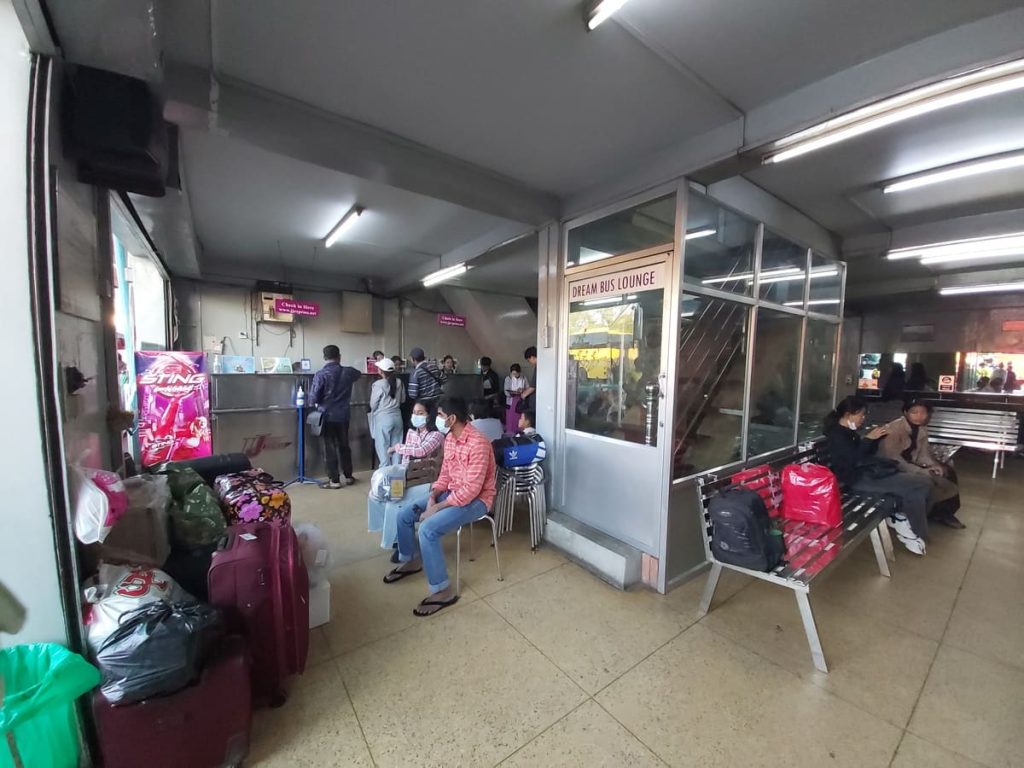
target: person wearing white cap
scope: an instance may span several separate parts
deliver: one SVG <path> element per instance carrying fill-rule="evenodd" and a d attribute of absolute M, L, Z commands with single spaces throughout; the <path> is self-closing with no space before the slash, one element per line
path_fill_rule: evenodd
<path fill-rule="evenodd" d="M 380 378 L 374 382 L 371 389 L 369 410 L 370 430 L 380 466 L 397 463 L 401 458 L 397 456 L 389 456 L 388 449 L 392 446 L 401 442 L 403 430 L 401 407 L 405 400 L 404 386 L 395 374 L 395 365 L 390 359 L 384 358 L 376 362 Z"/>

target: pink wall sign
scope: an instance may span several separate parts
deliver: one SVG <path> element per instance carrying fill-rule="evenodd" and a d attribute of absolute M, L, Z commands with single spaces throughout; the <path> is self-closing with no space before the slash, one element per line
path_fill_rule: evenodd
<path fill-rule="evenodd" d="M 466 327 L 466 317 L 460 315 L 448 313 L 439 313 L 437 316 L 439 324 L 443 326 L 456 327 L 462 328 Z"/>
<path fill-rule="evenodd" d="M 204 367 L 204 354 L 199 352 L 144 351 L 135 353 L 139 410 L 138 417 L 138 433 L 143 467 L 150 467 L 166 461 L 186 460 L 212 455 L 212 438 L 209 415 L 209 383 Z"/>
<path fill-rule="evenodd" d="M 283 298 L 275 298 L 275 312 L 280 313 L 314 317 L 318 316 L 320 311 L 319 304 L 315 302 L 299 301 Z"/>

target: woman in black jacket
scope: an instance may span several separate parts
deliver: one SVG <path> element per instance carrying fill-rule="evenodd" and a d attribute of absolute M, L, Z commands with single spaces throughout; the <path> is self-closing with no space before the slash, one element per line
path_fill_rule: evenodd
<path fill-rule="evenodd" d="M 886 493 L 898 496 L 901 502 L 899 509 L 887 522 L 907 549 L 915 554 L 924 555 L 926 550 L 928 495 L 932 487 L 928 479 L 899 472 L 896 466 L 876 456 L 880 440 L 888 433 L 886 426 L 877 427 L 862 438 L 858 432 L 866 417 L 866 403 L 858 397 L 846 397 L 826 418 L 825 433 L 830 460 L 830 467 L 844 488 L 869 493 Z"/>

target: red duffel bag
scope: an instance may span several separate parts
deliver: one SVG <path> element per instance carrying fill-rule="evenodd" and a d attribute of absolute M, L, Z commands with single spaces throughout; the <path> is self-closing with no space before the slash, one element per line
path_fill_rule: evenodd
<path fill-rule="evenodd" d="M 782 518 L 834 527 L 842 522 L 841 494 L 838 481 L 832 471 L 821 465 L 810 463 L 786 465 L 782 472 Z"/>

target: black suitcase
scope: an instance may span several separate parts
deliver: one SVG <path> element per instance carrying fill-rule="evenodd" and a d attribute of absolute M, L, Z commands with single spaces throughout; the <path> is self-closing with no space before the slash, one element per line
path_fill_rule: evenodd
<path fill-rule="evenodd" d="M 249 459 L 244 453 L 231 453 L 229 454 L 221 454 L 180 462 L 168 462 L 160 465 L 155 471 L 161 473 L 166 472 L 168 467 L 190 467 L 196 471 L 208 485 L 212 486 L 215 478 L 221 475 L 241 472 L 253 468 Z"/>
<path fill-rule="evenodd" d="M 208 602 L 208 576 L 213 554 L 217 549 L 218 543 L 208 547 L 195 549 L 189 549 L 176 546 L 171 551 L 163 566 L 163 570 L 177 582 L 180 587 L 201 602 Z"/>

